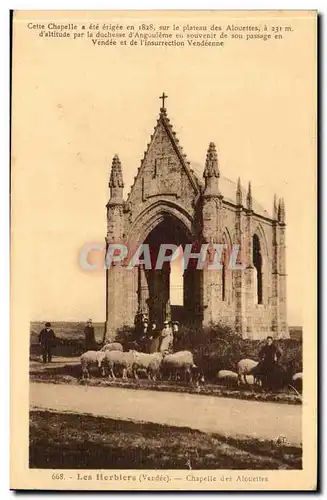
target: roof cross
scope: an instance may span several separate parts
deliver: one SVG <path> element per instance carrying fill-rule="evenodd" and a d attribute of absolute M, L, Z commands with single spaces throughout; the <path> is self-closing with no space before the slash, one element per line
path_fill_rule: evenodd
<path fill-rule="evenodd" d="M 159 97 L 159 99 L 162 99 L 162 108 L 165 108 L 165 99 L 169 97 L 163 92 L 162 96 Z"/>

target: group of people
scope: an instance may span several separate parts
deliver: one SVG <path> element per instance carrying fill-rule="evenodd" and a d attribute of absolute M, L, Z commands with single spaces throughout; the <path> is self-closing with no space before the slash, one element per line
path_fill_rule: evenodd
<path fill-rule="evenodd" d="M 173 347 L 174 341 L 178 336 L 179 326 L 179 321 L 174 321 L 170 322 L 167 320 L 165 321 L 162 329 L 158 328 L 155 322 L 149 323 L 147 316 L 143 316 L 141 320 L 140 329 L 137 333 L 137 340 L 143 352 L 151 353 L 156 352 L 172 351 Z M 50 322 L 46 322 L 44 327 L 39 334 L 39 341 L 42 351 L 42 358 L 44 363 L 51 363 L 53 355 L 53 350 L 56 344 L 56 337 Z M 84 329 L 84 347 L 85 351 L 96 349 L 96 344 L 94 328 L 92 321 L 93 320 L 89 318 Z"/>
<path fill-rule="evenodd" d="M 151 322 L 149 325 L 148 318 L 144 316 L 141 323 L 141 331 L 139 337 L 139 343 L 141 348 L 143 352 L 151 353 L 158 352 L 169 352 L 173 350 L 174 339 L 178 336 L 179 326 L 179 321 L 173 321 L 169 322 L 168 320 L 164 321 L 163 328 L 161 329 L 158 328 L 155 322 Z"/>
<path fill-rule="evenodd" d="M 174 343 L 178 339 L 179 325 L 179 321 L 165 321 L 162 329 L 158 328 L 155 322 L 150 323 L 145 315 L 140 319 L 139 328 L 136 328 L 138 340 L 137 341 L 142 351 L 147 353 L 162 352 L 173 352 Z M 280 349 L 274 342 L 272 337 L 268 336 L 265 344 L 261 349 L 259 353 L 259 362 L 256 368 L 256 373 L 265 379 L 272 375 L 278 365 L 282 353 Z M 53 349 L 56 343 L 56 337 L 50 322 L 46 322 L 39 335 L 39 340 L 42 350 L 42 358 L 44 363 L 51 363 L 53 354 Z M 96 349 L 96 344 L 94 328 L 92 323 L 92 319 L 88 319 L 84 331 L 84 335 L 85 351 Z"/>
<path fill-rule="evenodd" d="M 53 351 L 55 346 L 57 342 L 57 339 L 53 330 L 50 322 L 46 322 L 44 327 L 39 334 L 39 338 L 38 338 L 40 346 L 41 346 L 43 363 L 52 363 Z M 94 329 L 92 322 L 92 319 L 89 319 L 86 324 L 84 331 L 84 343 L 85 351 L 92 350 L 96 348 L 96 343 Z"/>

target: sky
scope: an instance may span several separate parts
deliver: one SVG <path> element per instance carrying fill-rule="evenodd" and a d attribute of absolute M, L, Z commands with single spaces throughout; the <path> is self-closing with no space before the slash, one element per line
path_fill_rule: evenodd
<path fill-rule="evenodd" d="M 64 40 L 42 40 L 26 29 L 23 22 L 16 26 L 14 36 L 13 87 L 12 200 L 12 260 L 17 262 L 17 280 L 12 285 L 24 301 L 30 320 L 83 320 L 91 316 L 96 322 L 105 320 L 105 274 L 101 270 L 93 273 L 82 270 L 78 263 L 80 249 L 89 242 L 103 242 L 106 232 L 106 206 L 109 196 L 108 182 L 112 158 L 117 153 L 122 163 L 126 196 L 129 190 L 155 126 L 160 106 L 159 96 L 164 92 L 168 95 L 167 104 L 168 115 L 189 160 L 204 166 L 209 141 L 214 141 L 217 147 L 221 174 L 235 181 L 239 175 L 244 186 L 251 180 L 253 196 L 271 212 L 274 193 L 285 199 L 287 227 L 288 319 L 291 325 L 302 324 L 302 310 L 306 300 L 306 278 L 302 268 L 310 266 L 316 190 L 315 179 L 315 119 L 314 36 L 304 36 L 303 22 L 297 20 L 293 35 L 280 43 L 231 43 L 226 49 L 126 48 L 95 48 L 86 42 L 69 43 Z"/>

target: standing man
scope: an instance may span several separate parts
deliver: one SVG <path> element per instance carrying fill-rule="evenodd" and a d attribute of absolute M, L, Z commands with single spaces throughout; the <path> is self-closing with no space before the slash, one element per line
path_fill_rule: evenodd
<path fill-rule="evenodd" d="M 94 328 L 92 323 L 92 319 L 89 319 L 86 324 L 86 326 L 84 330 L 85 340 L 85 351 L 92 350 L 94 350 L 96 345 L 95 339 Z"/>
<path fill-rule="evenodd" d="M 274 342 L 272 337 L 268 335 L 266 343 L 261 349 L 259 353 L 259 358 L 260 360 L 258 368 L 260 372 L 266 381 L 269 376 L 273 374 L 277 366 L 282 353 L 280 349 Z"/>
<path fill-rule="evenodd" d="M 142 324 L 142 328 L 140 337 L 139 342 L 142 353 L 146 351 L 146 349 L 148 341 L 148 333 L 149 327 L 148 320 L 146 316 L 144 316 L 143 319 Z"/>
<path fill-rule="evenodd" d="M 51 328 L 51 324 L 48 322 L 45 323 L 45 328 L 41 330 L 40 334 L 39 335 L 39 342 L 42 348 L 42 351 L 43 363 L 47 363 L 47 362 L 51 363 L 52 359 L 52 352 L 55 342 L 56 338 L 54 332 Z"/>
<path fill-rule="evenodd" d="M 149 333 L 149 342 L 148 351 L 150 354 L 159 351 L 160 339 L 160 333 L 158 330 L 155 322 L 154 321 L 151 325 L 151 329 Z"/>

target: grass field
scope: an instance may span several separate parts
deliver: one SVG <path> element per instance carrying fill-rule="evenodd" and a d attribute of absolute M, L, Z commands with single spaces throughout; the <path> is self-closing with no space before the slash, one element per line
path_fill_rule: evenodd
<path fill-rule="evenodd" d="M 204 433 L 186 428 L 178 428 L 156 424 L 121 421 L 91 416 L 45 411 L 30 411 L 30 448 L 29 463 L 31 468 L 86 469 L 241 469 L 302 469 L 302 449 L 271 442 L 252 439 L 237 439 Z"/>
<path fill-rule="evenodd" d="M 119 387 L 137 389 L 143 389 L 167 392 L 173 392 L 197 394 L 221 397 L 226 397 L 256 401 L 261 401 L 291 404 L 302 404 L 302 397 L 290 389 L 285 389 L 284 392 L 272 393 L 263 391 L 259 388 L 242 386 L 231 388 L 211 383 L 207 383 L 198 387 L 193 384 L 172 381 L 160 380 L 154 382 L 146 379 L 139 379 L 138 381 L 133 379 L 123 380 L 124 379 L 109 380 L 105 378 L 94 377 L 85 381 L 80 378 L 79 370 L 79 366 L 35 372 L 30 373 L 30 381 L 37 382 L 77 385 L 84 384 L 87 386 L 106 387 Z"/>

